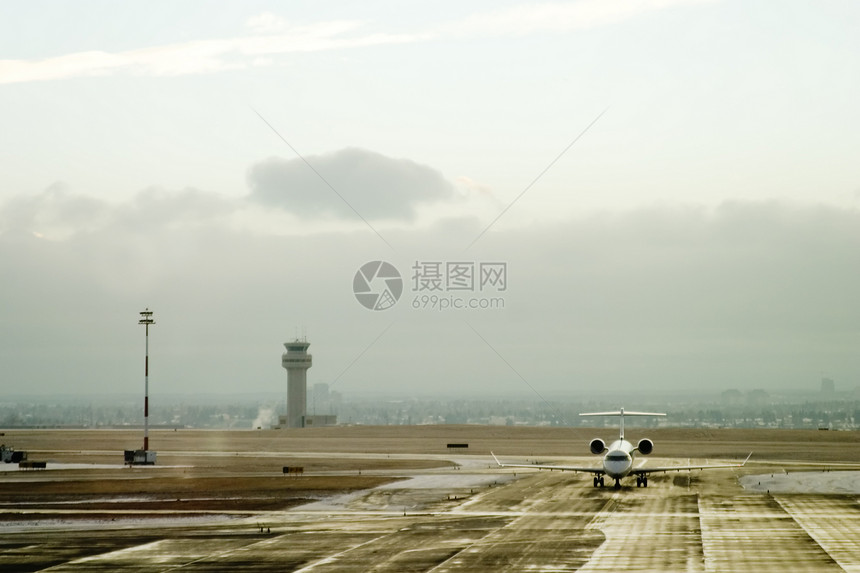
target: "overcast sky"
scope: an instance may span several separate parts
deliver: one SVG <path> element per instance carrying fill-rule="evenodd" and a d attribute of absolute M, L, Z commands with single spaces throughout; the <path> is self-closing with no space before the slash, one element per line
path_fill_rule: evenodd
<path fill-rule="evenodd" d="M 150 335 L 152 407 L 160 393 L 286 392 L 286 373 L 279 365 L 284 342 L 306 334 L 315 362 L 307 378 L 345 392 L 372 390 L 478 392 L 655 390 L 719 392 L 724 389 L 815 390 L 823 376 L 834 378 L 840 391 L 860 386 L 860 34 L 860 3 L 846 1 L 583 0 L 568 2 L 367 2 L 34 2 L 7 4 L 0 11 L 0 394 L 142 393 L 144 336 L 138 313 L 148 306 L 157 320 Z M 355 275 L 369 261 L 389 261 L 402 276 L 399 291 L 394 278 Z M 376 296 L 388 287 L 399 300 L 378 298 L 379 311 L 367 309 L 353 294 L 356 287 Z M 434 310 L 440 303 L 494 307 Z"/>

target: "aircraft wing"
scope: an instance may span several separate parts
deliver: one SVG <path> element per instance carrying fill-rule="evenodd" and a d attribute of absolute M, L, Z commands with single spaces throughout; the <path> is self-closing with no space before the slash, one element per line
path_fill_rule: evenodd
<path fill-rule="evenodd" d="M 665 467 L 637 468 L 631 470 L 630 474 L 638 475 L 664 472 L 730 468 L 734 468 L 743 467 L 752 455 L 751 452 L 742 463 L 702 465 L 672 466 Z M 490 452 L 499 467 L 509 467 L 533 469 L 567 471 L 589 473 L 601 475 L 606 473 L 605 469 L 601 467 L 583 467 L 556 465 L 530 464 L 504 464 L 500 462 L 493 452 Z"/>
<path fill-rule="evenodd" d="M 534 469 L 545 470 L 550 470 L 567 471 L 588 473 L 601 474 L 606 474 L 605 470 L 601 467 L 587 467 L 565 466 L 555 465 L 533 464 L 504 464 L 500 462 L 493 452 L 490 452 L 499 467 L 508 467 Z"/>
<path fill-rule="evenodd" d="M 702 465 L 672 466 L 665 467 L 639 468 L 635 468 L 629 473 L 639 475 L 653 473 L 680 471 L 699 470 L 725 468 L 736 468 L 743 467 L 752 455 L 751 452 L 744 461 L 740 463 L 724 464 Z"/>

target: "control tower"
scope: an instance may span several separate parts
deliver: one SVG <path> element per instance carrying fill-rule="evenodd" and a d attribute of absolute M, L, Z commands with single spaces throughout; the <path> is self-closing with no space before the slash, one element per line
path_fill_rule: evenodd
<path fill-rule="evenodd" d="M 287 370 L 288 382 L 286 428 L 301 428 L 305 426 L 307 395 L 307 371 L 312 365 L 312 355 L 308 354 L 307 350 L 310 344 L 305 340 L 297 339 L 291 342 L 283 343 L 287 350 L 282 356 L 282 366 Z"/>

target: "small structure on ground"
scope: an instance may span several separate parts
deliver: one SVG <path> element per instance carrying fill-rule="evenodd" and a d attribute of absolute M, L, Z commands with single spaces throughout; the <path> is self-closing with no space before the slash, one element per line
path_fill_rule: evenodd
<path fill-rule="evenodd" d="M 19 463 L 27 460 L 27 451 L 17 451 L 10 447 L 7 447 L 5 444 L 0 446 L 0 461 L 7 463 Z"/>

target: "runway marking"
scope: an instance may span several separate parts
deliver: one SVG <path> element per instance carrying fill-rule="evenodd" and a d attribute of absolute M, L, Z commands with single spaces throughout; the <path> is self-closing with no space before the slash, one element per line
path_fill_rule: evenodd
<path fill-rule="evenodd" d="M 132 557 L 136 554 L 145 554 L 153 556 L 157 555 L 156 548 L 169 540 L 162 539 L 155 541 L 121 549 L 95 555 L 92 555 L 73 560 L 58 567 L 63 567 L 67 565 L 90 564 L 107 559 L 108 555 L 114 558 L 128 556 Z M 53 567 L 45 570 L 57 569 Z"/>
<path fill-rule="evenodd" d="M 792 571 L 818 571 L 841 570 L 828 553 L 777 503 L 768 495 L 699 497 L 700 526 L 706 571 L 731 571 L 784 572 L 789 564 Z"/>
<path fill-rule="evenodd" d="M 589 533 L 585 532 L 585 519 L 593 518 L 593 512 L 570 512 L 544 511 L 570 502 L 581 503 L 578 489 L 571 489 L 568 481 L 548 473 L 531 475 L 527 481 L 510 484 L 504 488 L 494 488 L 482 496 L 481 502 L 491 507 L 515 500 L 521 505 L 531 506 L 518 510 L 501 511 L 487 510 L 451 511 L 450 515 L 474 515 L 484 518 L 501 514 L 515 519 L 460 548 L 427 571 L 442 572 L 477 571 L 520 571 L 531 570 L 554 571 L 569 571 L 578 569 L 604 539 L 601 532 Z M 525 491 L 538 491 L 529 496 L 524 496 Z M 532 511 L 533 507 L 540 507 L 541 511 Z"/>
<path fill-rule="evenodd" d="M 508 528 L 521 519 L 525 517 L 525 514 L 519 517 L 507 523 L 507 524 L 484 536 L 479 538 L 465 546 L 460 548 L 456 553 L 427 571 L 429 573 L 438 570 L 444 565 L 450 562 L 457 557 L 474 548 L 481 545 L 488 546 L 495 545 L 489 538 L 500 535 L 502 531 Z"/>
<path fill-rule="evenodd" d="M 391 535 L 392 534 L 385 534 L 372 539 L 323 558 L 294 571 L 294 573 L 299 573 L 311 571 L 318 566 L 334 562 L 343 556 L 350 552 L 361 548 Z"/>
<path fill-rule="evenodd" d="M 632 570 L 655 571 L 704 571 L 704 560 L 701 553 L 701 537 L 698 526 L 698 513 L 681 507 L 692 503 L 692 496 L 686 493 L 681 496 L 667 497 L 660 491 L 641 489 L 639 497 L 633 498 L 625 491 L 615 492 L 590 523 L 587 528 L 601 530 L 607 539 L 595 550 L 588 562 L 578 570 L 584 572 Z M 672 509 L 677 506 L 678 511 L 649 511 L 649 506 Z"/>
<path fill-rule="evenodd" d="M 252 546 L 269 545 L 275 540 L 267 539 L 256 542 L 247 543 L 222 551 L 202 556 L 198 558 L 163 570 L 164 571 L 172 571 L 184 568 L 208 560 L 220 560 L 226 557 L 243 551 L 247 551 Z"/>
<path fill-rule="evenodd" d="M 823 498 L 817 495 L 815 498 L 774 496 L 774 499 L 823 550 L 846 572 L 860 572 L 860 541 L 857 537 L 857 532 L 860 528 L 860 509 L 855 498 L 847 499 L 841 496 L 834 498 Z"/>

